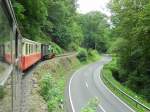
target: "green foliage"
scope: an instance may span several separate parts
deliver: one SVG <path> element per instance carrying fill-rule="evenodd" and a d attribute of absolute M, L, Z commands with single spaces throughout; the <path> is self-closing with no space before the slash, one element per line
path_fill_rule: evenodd
<path fill-rule="evenodd" d="M 80 47 L 76 44 L 75 43 L 71 43 L 69 46 L 68 50 L 71 51 L 78 51 Z"/>
<path fill-rule="evenodd" d="M 89 49 L 88 52 L 88 57 L 90 60 L 95 61 L 99 59 L 100 59 L 100 54 L 95 50 Z"/>
<path fill-rule="evenodd" d="M 118 0 L 111 0 L 110 4 L 109 6 L 113 14 L 111 20 L 112 18 L 113 27 L 112 31 L 114 37 L 118 37 L 117 42 L 113 45 L 115 46 L 112 51 L 115 51 L 119 57 L 118 60 L 118 64 L 120 71 L 119 71 L 120 76 L 119 80 L 124 82 L 126 85 L 139 94 L 143 95 L 143 97 L 150 101 L 150 88 L 149 90 L 150 84 L 150 71 L 149 69 L 150 65 L 149 61 L 150 57 L 150 40 L 149 36 L 150 28 L 149 23 L 150 25 L 150 16 L 149 12 L 150 6 L 150 1 L 148 0 L 140 0 L 142 1 L 136 0 L 124 0 L 126 1 Z"/>
<path fill-rule="evenodd" d="M 121 77 L 120 71 L 117 64 L 117 60 L 118 58 L 117 57 L 113 57 L 113 58 L 111 62 L 112 63 L 107 64 L 104 68 L 104 69 L 108 69 L 111 73 L 114 78 L 119 81 L 123 83 L 125 81 L 122 81 L 126 79 L 124 78 L 123 80 Z M 122 80 L 121 81 L 121 79 L 122 79 Z"/>
<path fill-rule="evenodd" d="M 82 31 L 79 25 L 77 25 L 75 21 L 73 16 L 75 15 L 75 3 L 77 3 L 73 0 L 67 0 L 59 1 L 61 0 L 56 1 L 50 0 L 25 0 L 27 1 L 12 0 L 14 9 L 16 14 L 17 19 L 19 23 L 22 34 L 24 37 L 37 41 L 44 42 L 42 41 L 49 43 L 51 40 L 57 44 L 58 44 L 63 48 L 67 49 L 70 43 L 74 43 L 78 45 L 80 44 L 83 37 L 82 32 Z"/>
<path fill-rule="evenodd" d="M 25 9 L 21 3 L 16 2 L 13 4 L 14 8 L 14 9 L 19 20 L 24 20 L 25 18 L 24 14 L 23 14 L 25 11 Z"/>
<path fill-rule="evenodd" d="M 77 57 L 81 62 L 86 61 L 87 61 L 88 57 L 88 53 L 86 49 L 80 48 L 79 52 L 78 53 Z"/>
<path fill-rule="evenodd" d="M 107 48 L 106 49 L 107 43 L 108 33 L 109 25 L 108 25 L 106 20 L 106 16 L 100 12 L 94 11 L 96 12 L 90 12 L 84 15 L 78 15 L 77 18 L 79 24 L 80 24 L 83 31 L 84 37 L 84 39 L 82 43 L 83 47 L 88 48 L 95 49 L 99 52 L 106 52 Z"/>
<path fill-rule="evenodd" d="M 113 60 L 111 62 L 104 66 L 102 73 L 102 79 L 104 82 L 110 89 L 114 93 L 118 96 L 130 106 L 138 112 L 144 112 L 146 111 L 143 107 L 139 105 L 137 106 L 135 102 L 121 93 L 117 90 L 114 88 L 117 88 L 123 91 L 130 96 L 135 99 L 136 99 L 143 104 L 149 107 L 150 105 L 143 97 L 143 95 L 137 94 L 137 93 L 126 86 L 121 82 L 125 82 L 124 81 L 120 81 L 120 79 L 124 80 L 126 78 L 120 78 L 120 69 L 118 67 L 117 61 L 118 62 L 116 57 L 113 57 Z"/>
<path fill-rule="evenodd" d="M 29 39 L 45 43 L 49 43 L 51 41 L 55 43 L 65 50 L 73 51 L 79 49 L 77 48 L 81 46 L 88 49 L 90 48 L 95 49 L 99 52 L 104 52 L 107 50 L 107 46 L 109 33 L 109 27 L 106 20 L 106 16 L 103 14 L 99 12 L 91 12 L 87 14 L 83 15 L 77 14 L 76 11 L 76 0 L 25 0 L 27 1 L 19 0 L 12 0 L 16 15 L 19 22 L 19 24 L 22 34 L 25 38 L 29 38 Z"/>
<path fill-rule="evenodd" d="M 112 43 L 108 51 L 109 53 L 113 53 L 118 54 L 116 53 L 121 52 L 125 51 L 126 46 L 124 45 L 127 45 L 123 43 L 126 43 L 126 40 L 122 38 L 118 38 L 113 42 Z"/>
<path fill-rule="evenodd" d="M 100 102 L 98 98 L 96 97 L 92 99 L 91 99 L 86 106 L 87 107 L 85 107 L 80 111 L 83 112 L 96 112 L 97 110 L 97 108 Z"/>
<path fill-rule="evenodd" d="M 21 31 L 23 36 L 25 36 L 25 37 L 33 40 L 37 40 L 36 39 L 41 37 L 42 32 L 41 28 L 45 23 L 47 19 L 48 14 L 47 11 L 49 1 L 47 0 L 30 0 L 22 1 L 16 0 L 12 0 L 14 9 L 15 9 L 16 16 L 18 21 L 19 22 Z"/>
<path fill-rule="evenodd" d="M 53 111 L 57 110 L 59 104 L 60 105 L 63 101 L 62 102 L 63 97 L 62 95 L 63 93 L 62 88 L 64 88 L 64 81 L 62 77 L 57 83 L 53 76 L 50 74 L 47 75 L 44 75 L 40 83 L 40 89 L 41 87 L 40 92 L 40 93 L 47 102 L 48 106 L 48 110 L 49 112 L 53 112 Z"/>
<path fill-rule="evenodd" d="M 43 99 L 48 100 L 49 99 L 49 95 L 48 95 L 50 90 L 53 88 L 54 80 L 53 80 L 51 75 L 45 75 L 42 79 L 40 85 L 41 89 L 40 94 L 45 98 Z"/>
<path fill-rule="evenodd" d="M 61 47 L 60 47 L 56 44 L 52 42 L 50 42 L 50 44 L 52 47 L 53 51 L 56 55 L 64 53 L 63 52 L 63 51 Z"/>
<path fill-rule="evenodd" d="M 91 61 L 95 61 L 100 59 L 100 54 L 95 50 L 91 49 L 87 50 L 83 48 L 78 48 L 78 53 L 77 58 L 82 62 Z"/>
<path fill-rule="evenodd" d="M 57 0 L 59 1 L 52 1 L 49 6 L 48 9 L 48 20 L 52 22 L 53 24 L 52 32 L 51 30 L 50 32 L 48 33 L 52 35 L 52 41 L 56 43 L 61 47 L 67 50 L 70 50 L 70 44 L 76 44 L 76 46 L 79 46 L 81 44 L 83 36 L 82 31 L 80 27 L 75 20 L 74 16 L 76 15 L 75 11 L 76 9 L 75 4 L 77 3 L 73 0 L 61 0 L 63 1 Z"/>

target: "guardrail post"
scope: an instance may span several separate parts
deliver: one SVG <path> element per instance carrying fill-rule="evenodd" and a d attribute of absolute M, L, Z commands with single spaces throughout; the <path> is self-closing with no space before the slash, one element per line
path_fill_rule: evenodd
<path fill-rule="evenodd" d="M 135 96 L 136 100 L 135 104 L 136 102 L 136 109 L 138 105 L 137 101 L 138 103 L 137 96 Z"/>

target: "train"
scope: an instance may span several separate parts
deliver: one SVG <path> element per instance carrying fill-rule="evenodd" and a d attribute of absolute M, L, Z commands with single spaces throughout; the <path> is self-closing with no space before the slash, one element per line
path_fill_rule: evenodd
<path fill-rule="evenodd" d="M 15 15 L 12 5 L 10 0 L 0 0 L 0 95 L 4 89 L 6 95 L 2 96 L 6 98 L 0 98 L 0 112 L 20 112 L 21 110 L 20 106 L 21 102 L 22 92 L 20 92 L 22 87 L 21 83 L 23 76 L 28 69 L 39 61 L 41 60 L 50 59 L 56 56 L 55 55 L 52 45 L 38 42 L 24 38 L 21 34 Z"/>
<path fill-rule="evenodd" d="M 17 38 L 11 41 L 9 40 L 3 40 L 5 41 L 1 44 L 0 45 L 0 59 L 4 61 L 2 62 L 6 62 L 10 64 L 14 62 L 15 59 L 14 60 L 12 59 L 13 55 L 12 51 L 14 51 L 16 56 L 14 57 L 17 58 L 19 58 L 20 62 L 18 64 L 18 68 L 19 66 L 20 70 L 24 72 L 25 71 L 30 68 L 30 67 L 36 63 L 41 60 L 50 59 L 55 57 L 55 54 L 53 48 L 50 44 L 45 44 L 30 40 L 26 38 L 23 38 L 20 33 L 17 35 L 15 36 L 18 36 L 19 37 L 16 37 Z M 19 33 L 17 30 L 16 28 L 16 33 Z M 20 49 L 18 48 L 19 46 L 20 48 Z M 20 38 L 19 36 L 18 35 L 20 35 Z"/>
<path fill-rule="evenodd" d="M 55 54 L 52 46 L 48 44 L 44 44 L 34 41 L 24 38 L 22 38 L 21 49 L 20 54 L 21 52 L 20 64 L 19 62 L 19 67 L 21 71 L 24 71 L 28 69 L 33 65 L 39 61 L 42 60 L 51 59 L 55 57 Z M 9 41 L 8 43 L 6 43 L 2 45 L 0 45 L 0 59 L 3 59 L 3 61 L 9 63 L 10 65 L 13 61 L 12 60 L 12 58 L 10 50 L 10 45 L 11 45 Z M 15 51 L 18 52 L 20 51 Z"/>
<path fill-rule="evenodd" d="M 42 60 L 50 59 L 55 57 L 55 54 L 51 45 L 47 44 L 44 44 L 37 42 L 24 38 L 22 40 L 22 54 L 20 64 L 19 66 L 21 71 L 24 71 L 28 69 L 33 65 L 39 61 Z"/>
<path fill-rule="evenodd" d="M 27 70 L 33 65 L 37 63 L 38 61 L 43 60 L 50 59 L 55 57 L 55 54 L 52 46 L 48 44 L 44 44 L 34 41 L 24 38 L 22 38 L 21 44 L 21 48 L 20 52 L 18 48 L 16 51 L 15 50 L 16 54 L 16 55 L 20 54 L 20 59 L 19 57 L 20 62 L 18 64 L 19 69 L 23 72 Z M 3 62 L 9 63 L 9 64 L 13 63 L 12 57 L 11 46 L 11 42 L 7 42 L 5 43 L 0 45 L 0 59 L 4 61 Z M 15 43 L 14 40 L 13 43 Z M 18 44 L 20 43 L 16 43 Z M 20 45 L 16 45 L 18 46 Z M 15 49 L 14 47 L 13 49 Z"/>

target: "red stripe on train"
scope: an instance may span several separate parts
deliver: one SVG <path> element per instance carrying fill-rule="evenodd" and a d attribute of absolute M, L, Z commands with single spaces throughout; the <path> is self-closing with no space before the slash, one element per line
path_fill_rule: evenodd
<path fill-rule="evenodd" d="M 41 59 L 41 53 L 38 53 L 29 55 L 26 56 L 22 56 L 21 59 L 21 70 L 23 71 L 27 69 Z"/>

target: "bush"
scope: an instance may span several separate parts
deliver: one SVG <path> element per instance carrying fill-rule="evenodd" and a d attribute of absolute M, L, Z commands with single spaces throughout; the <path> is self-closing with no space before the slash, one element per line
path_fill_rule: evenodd
<path fill-rule="evenodd" d="M 121 79 L 121 74 L 119 68 L 117 64 L 117 58 L 115 57 L 112 58 L 114 59 L 110 62 L 112 63 L 110 63 L 105 66 L 105 69 L 107 69 L 111 71 L 112 75 L 115 79 L 121 83 L 123 83 L 125 79 L 126 78 L 123 78 L 124 80 Z"/>
<path fill-rule="evenodd" d="M 60 108 L 60 105 L 62 105 L 64 97 L 63 99 L 64 81 L 65 80 L 61 80 L 64 78 L 60 78 L 56 83 L 54 76 L 53 78 L 51 74 L 46 74 L 48 75 L 44 75 L 40 83 L 40 93 L 43 97 L 46 102 L 47 102 L 48 106 L 48 112 L 56 112 L 61 110 L 64 108 Z M 60 110 L 57 110 L 58 109 Z"/>
<path fill-rule="evenodd" d="M 79 52 L 77 56 L 77 57 L 81 62 L 86 61 L 87 61 L 88 57 L 88 54 L 86 49 L 80 48 Z"/>
<path fill-rule="evenodd" d="M 47 74 L 49 75 L 44 75 L 40 83 L 40 89 L 41 87 L 40 93 L 44 98 L 45 100 L 49 100 L 49 91 L 53 88 L 54 82 L 54 81 L 51 74 Z"/>
<path fill-rule="evenodd" d="M 94 61 L 99 59 L 100 57 L 99 52 L 98 54 L 97 50 L 89 49 L 88 51 L 88 55 L 91 61 L 92 59 Z"/>
<path fill-rule="evenodd" d="M 100 102 L 99 98 L 95 97 L 96 98 L 91 99 L 88 103 L 81 111 L 82 112 L 96 112 L 97 110 L 97 108 Z"/>
<path fill-rule="evenodd" d="M 71 51 L 77 51 L 79 47 L 79 46 L 76 45 L 78 44 L 72 43 L 70 44 L 69 45 L 68 50 Z"/>
<path fill-rule="evenodd" d="M 50 44 L 52 45 L 53 51 L 55 54 L 62 54 L 63 52 L 62 48 L 60 47 L 56 44 L 51 42 Z"/>

